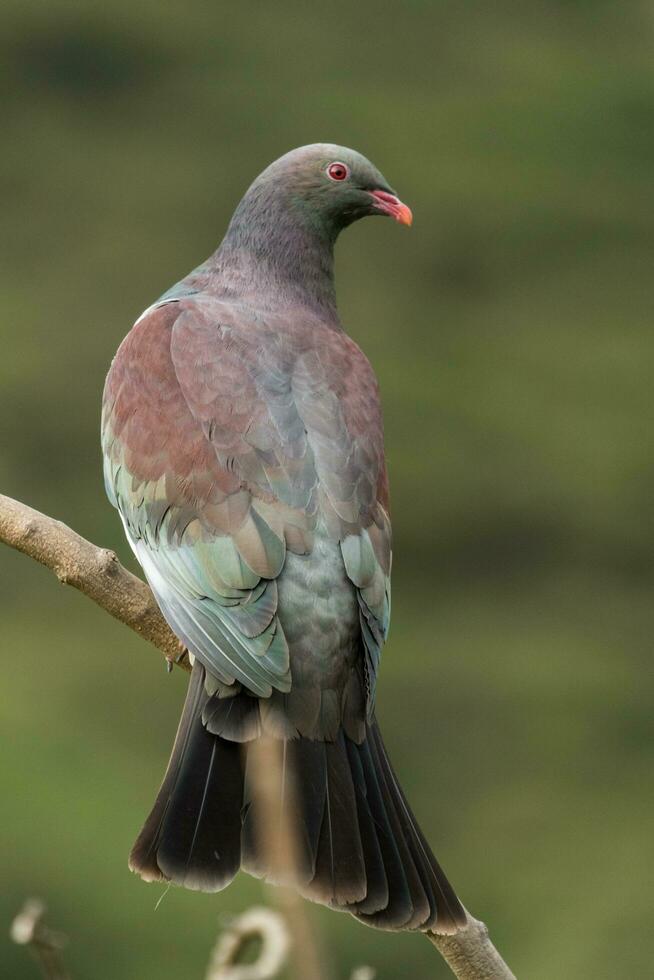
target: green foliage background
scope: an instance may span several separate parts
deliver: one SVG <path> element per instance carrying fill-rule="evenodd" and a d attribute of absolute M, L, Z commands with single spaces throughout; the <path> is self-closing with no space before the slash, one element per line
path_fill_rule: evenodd
<path fill-rule="evenodd" d="M 394 620 L 379 687 L 380 716 L 396 766 L 433 845 L 468 907 L 485 919 L 519 977 L 536 980 L 644 977 L 651 973 L 651 735 L 654 538 L 651 404 L 654 119 L 653 17 L 646 4 L 631 2 L 457 2 L 201 3 L 3 0 L 1 20 L 3 241 L 0 275 L 0 489 L 57 517 L 130 560 L 117 517 L 104 498 L 97 442 L 102 381 L 117 345 L 141 310 L 214 248 L 242 191 L 263 166 L 293 145 L 324 139 L 352 145 L 371 157 L 415 210 L 411 233 L 388 222 L 364 222 L 345 235 L 337 252 L 341 317 L 378 371 L 383 392 L 395 525 Z M 167 677 L 155 652 L 30 561 L 4 548 L 0 553 L 2 777 L 0 937 L 25 895 L 43 895 L 54 923 L 73 937 L 67 958 L 75 978 L 141 980 L 201 977 L 219 920 L 261 899 L 261 885 L 245 877 L 217 897 L 170 891 L 141 883 L 126 870 L 126 856 L 163 773 L 183 696 L 184 676 Z M 339 978 L 360 962 L 376 965 L 382 980 L 450 975 L 421 938 L 373 933 L 344 916 L 317 909 L 311 911 Z M 1 973 L 16 980 L 37 975 L 27 955 L 0 938 Z"/>

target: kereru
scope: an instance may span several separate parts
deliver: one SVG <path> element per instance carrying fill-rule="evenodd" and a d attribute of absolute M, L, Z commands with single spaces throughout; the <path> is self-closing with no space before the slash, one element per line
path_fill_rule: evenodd
<path fill-rule="evenodd" d="M 148 881 L 161 880 L 204 891 L 222 890 L 240 869 L 266 878 L 271 870 L 256 833 L 257 789 L 247 765 L 251 742 L 266 734 L 279 742 L 284 761 L 277 774 L 280 806 L 289 780 L 298 840 L 297 888 L 308 898 L 349 912 L 371 926 L 393 930 L 415 929 L 451 933 L 466 925 L 465 912 L 436 861 L 408 805 L 388 759 L 374 714 L 376 677 L 390 616 L 391 526 L 378 384 L 367 358 L 343 330 L 336 309 L 332 248 L 341 229 L 367 215 L 388 215 L 408 226 L 413 217 L 378 170 L 359 153 L 336 145 L 316 144 L 293 150 L 270 165 L 246 191 L 216 252 L 144 312 L 118 349 L 105 384 L 102 427 L 106 488 L 165 618 L 195 661 L 170 761 L 157 800 L 131 852 L 130 867 Z"/>

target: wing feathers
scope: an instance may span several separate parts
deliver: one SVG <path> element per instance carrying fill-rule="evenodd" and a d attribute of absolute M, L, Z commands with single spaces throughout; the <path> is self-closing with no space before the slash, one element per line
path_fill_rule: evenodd
<path fill-rule="evenodd" d="M 272 314 L 259 315 L 200 292 L 153 306 L 142 316 L 119 349 L 106 383 L 103 416 L 106 485 L 171 625 L 206 666 L 223 682 L 238 680 L 260 694 L 289 690 L 288 648 L 277 618 L 278 595 L 270 585 L 283 571 L 287 548 L 297 554 L 310 554 L 318 519 L 325 520 L 329 534 L 342 542 L 345 567 L 360 596 L 369 674 L 369 714 L 374 700 L 374 679 L 388 623 L 388 573 L 390 565 L 390 526 L 382 508 L 386 502 L 383 441 L 375 378 L 365 357 L 343 333 Z"/>

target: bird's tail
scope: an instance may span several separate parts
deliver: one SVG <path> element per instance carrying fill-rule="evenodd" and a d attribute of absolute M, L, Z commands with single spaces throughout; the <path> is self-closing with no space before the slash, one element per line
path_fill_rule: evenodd
<path fill-rule="evenodd" d="M 276 878 L 259 832 L 264 820 L 276 820 L 286 804 L 296 835 L 294 883 L 307 898 L 349 912 L 371 926 L 388 930 L 428 930 L 452 934 L 467 924 L 464 910 L 433 855 L 407 803 L 389 761 L 376 721 L 366 727 L 366 738 L 358 745 L 341 730 L 334 742 L 299 738 L 282 742 L 275 791 L 279 804 L 278 813 L 262 813 L 261 796 L 253 782 L 252 741 L 235 741 L 210 732 L 207 727 L 207 706 L 212 702 L 204 687 L 204 669 L 195 665 L 173 750 L 158 798 L 132 850 L 129 866 L 147 880 L 166 880 L 196 890 L 217 891 L 227 886 L 240 868 L 259 877 Z M 247 697 L 245 712 L 255 700 L 244 695 L 234 698 L 234 710 Z"/>

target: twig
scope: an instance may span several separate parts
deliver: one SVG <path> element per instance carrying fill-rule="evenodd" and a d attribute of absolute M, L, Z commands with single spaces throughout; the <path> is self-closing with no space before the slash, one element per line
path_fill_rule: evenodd
<path fill-rule="evenodd" d="M 182 646 L 165 621 L 147 584 L 127 570 L 118 560 L 113 551 L 96 546 L 79 535 L 66 525 L 4 495 L 0 495 L 0 540 L 34 559 L 54 572 L 61 583 L 72 586 L 85 594 L 116 619 L 122 622 L 162 651 L 170 663 L 175 662 L 187 670 L 191 668 Z"/>
<path fill-rule="evenodd" d="M 437 948 L 459 980 L 516 980 L 515 976 L 491 942 L 486 924 L 472 917 L 467 911 L 468 927 L 453 936 L 440 935 L 433 933 L 426 934 L 431 943 Z"/>
<path fill-rule="evenodd" d="M 286 915 L 293 938 L 291 954 L 297 980 L 325 980 L 328 970 L 319 953 L 317 941 L 308 916 L 305 903 L 293 887 L 288 887 L 297 877 L 298 860 L 297 853 L 297 830 L 290 815 L 297 811 L 293 804 L 295 792 L 290 773 L 286 772 L 285 789 L 285 802 L 282 807 L 278 796 L 282 763 L 281 742 L 268 737 L 261 737 L 248 746 L 248 762 L 257 791 L 259 806 L 255 830 L 273 881 L 282 882 L 274 891 L 274 899 Z"/>
<path fill-rule="evenodd" d="M 33 558 L 52 570 L 62 582 L 72 585 L 86 594 L 115 618 L 129 626 L 163 652 L 169 661 L 178 660 L 181 645 L 164 620 L 148 586 L 121 565 L 113 552 L 100 548 L 81 537 L 65 525 L 6 496 L 0 494 L 0 540 Z M 439 951 L 459 980 L 516 980 L 493 945 L 484 924 L 469 916 L 470 926 L 453 936 L 427 934 L 428 938 Z M 310 974 L 305 970 L 304 977 L 320 977 L 320 972 Z"/>
<path fill-rule="evenodd" d="M 205 980 L 274 980 L 285 965 L 292 949 L 289 932 L 284 919 L 279 913 L 265 907 L 253 907 L 231 921 L 218 938 L 212 953 Z M 256 960 L 251 963 L 241 964 L 238 959 L 251 939 L 258 939 L 262 946 Z M 351 973 L 350 980 L 375 980 L 377 972 L 368 966 L 359 966 Z M 301 980 L 308 980 L 305 973 Z"/>
<path fill-rule="evenodd" d="M 263 907 L 253 907 L 233 920 L 218 938 L 212 954 L 205 980 L 273 980 L 285 964 L 289 953 L 290 941 L 289 933 L 284 920 L 278 913 Z M 241 964 L 237 961 L 245 945 L 253 938 L 260 939 L 261 947 L 256 962 Z"/>
<path fill-rule="evenodd" d="M 29 899 L 13 921 L 10 928 L 10 937 L 15 943 L 29 947 L 39 963 L 44 977 L 48 980 L 70 980 L 70 975 L 64 965 L 61 956 L 61 951 L 67 941 L 66 937 L 48 928 L 43 922 L 46 907 L 39 899 Z"/>

